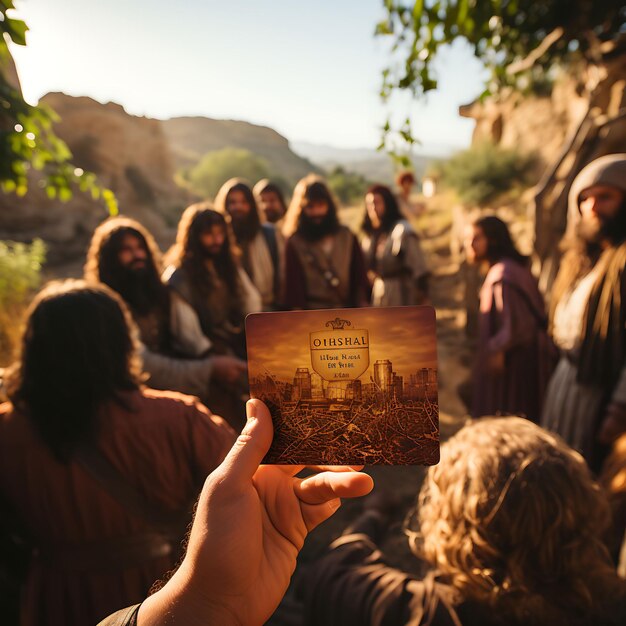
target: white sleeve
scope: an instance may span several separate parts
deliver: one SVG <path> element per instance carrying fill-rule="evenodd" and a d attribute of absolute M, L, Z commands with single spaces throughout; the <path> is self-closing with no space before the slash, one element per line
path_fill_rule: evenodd
<path fill-rule="evenodd" d="M 204 354 L 212 347 L 212 343 L 208 337 L 204 334 L 201 328 L 200 322 L 195 311 L 188 303 L 175 293 L 171 292 L 171 298 L 170 327 L 174 348 L 182 354 L 191 357 L 198 357 Z"/>
<path fill-rule="evenodd" d="M 243 296 L 243 302 L 244 314 L 259 312 L 263 310 L 262 299 L 260 293 L 253 284 L 245 271 L 241 268 L 239 268 L 239 276 L 242 288 Z"/>

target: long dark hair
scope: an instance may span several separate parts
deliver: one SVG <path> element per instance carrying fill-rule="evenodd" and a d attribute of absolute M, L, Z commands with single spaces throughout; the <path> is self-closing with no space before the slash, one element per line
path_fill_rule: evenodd
<path fill-rule="evenodd" d="M 122 401 L 119 392 L 138 389 L 140 383 L 141 367 L 137 352 L 136 329 L 123 302 L 114 292 L 103 285 L 89 285 L 83 281 L 63 281 L 49 284 L 37 295 L 30 306 L 19 359 L 9 373 L 7 385 L 9 397 L 15 407 L 31 420 L 44 442 L 60 462 L 68 462 L 74 451 L 81 443 L 95 440 L 98 433 L 99 409 L 109 400 Z"/>
<path fill-rule="evenodd" d="M 239 191 L 243 193 L 246 200 L 250 207 L 250 211 L 246 220 L 246 233 L 250 239 L 261 229 L 261 219 L 260 212 L 255 197 L 251 188 L 245 181 L 239 178 L 232 178 L 224 183 L 216 195 L 214 209 L 225 216 L 226 221 L 230 224 L 233 224 L 228 209 L 228 201 L 230 194 L 234 191 Z"/>
<path fill-rule="evenodd" d="M 230 228 L 226 221 L 224 214 L 217 212 L 208 201 L 191 205 L 184 212 L 179 223 L 176 243 L 168 259 L 174 267 L 183 269 L 191 282 L 194 291 L 204 296 L 211 292 L 212 278 L 206 264 L 207 259 L 201 240 L 202 233 L 209 231 L 215 226 L 221 226 L 224 230 L 226 235 L 224 244 L 217 258 L 213 260 L 214 267 L 220 278 L 224 281 L 232 295 L 240 303 L 241 297 L 237 258 L 239 254 Z"/>
<path fill-rule="evenodd" d="M 529 261 L 528 257 L 523 255 L 517 250 L 513 241 L 506 223 L 496 216 L 486 216 L 476 221 L 474 225 L 482 230 L 487 240 L 487 258 L 490 264 L 494 264 L 504 259 L 509 259 L 523 266 L 527 266 Z"/>
<path fill-rule="evenodd" d="M 162 270 L 161 253 L 152 235 L 138 222 L 132 219 L 124 217 L 117 217 L 106 220 L 95 229 L 88 251 L 84 272 L 85 279 L 89 282 L 100 282 L 105 284 L 125 298 L 129 295 L 124 293 L 125 284 L 118 257 L 120 248 L 125 237 L 131 235 L 140 241 L 147 252 L 147 260 L 146 275 L 144 281 L 144 290 L 150 297 L 154 305 L 158 305 L 167 316 L 169 312 L 169 293 L 161 278 Z M 133 302 L 128 302 L 132 309 Z M 144 314 L 148 311 L 137 311 Z"/>
<path fill-rule="evenodd" d="M 302 223 L 302 207 L 309 203 L 325 202 L 328 206 L 327 223 L 328 232 L 336 231 L 340 226 L 337 203 L 327 185 L 322 178 L 314 174 L 309 174 L 298 182 L 295 188 L 289 208 L 286 215 L 283 229 L 283 233 L 287 238 L 299 230 Z"/>
<path fill-rule="evenodd" d="M 390 232 L 397 222 L 401 220 L 402 216 L 400 210 L 397 199 L 389 187 L 378 184 L 372 186 L 367 190 L 366 195 L 371 194 L 375 194 L 379 195 L 383 198 L 385 209 L 384 215 L 381 220 L 381 225 L 379 230 L 386 233 Z M 372 234 L 374 230 L 369 214 L 366 209 L 361 228 L 365 233 Z"/>

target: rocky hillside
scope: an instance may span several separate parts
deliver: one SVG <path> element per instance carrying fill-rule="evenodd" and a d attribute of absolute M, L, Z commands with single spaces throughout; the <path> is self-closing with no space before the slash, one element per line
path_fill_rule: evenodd
<path fill-rule="evenodd" d="M 499 97 L 461 107 L 460 114 L 477 120 L 473 141 L 489 140 L 504 147 L 514 147 L 521 151 L 534 151 L 540 159 L 539 182 L 533 191 L 529 209 L 536 221 L 535 249 L 542 261 L 546 284 L 551 284 L 559 254 L 556 244 L 566 229 L 568 191 L 575 176 L 587 163 L 605 154 L 626 152 L 626 36 L 614 46 L 607 46 L 605 55 L 599 65 L 572 69 L 569 73 L 562 72 L 546 95 L 523 95 L 515 92 L 503 93 Z"/>
<path fill-rule="evenodd" d="M 152 231 L 164 248 L 173 241 L 174 229 L 184 207 L 196 199 L 175 184 L 175 172 L 179 167 L 191 165 L 207 152 L 228 147 L 243 147 L 268 160 L 272 171 L 280 172 L 287 182 L 292 183 L 316 168 L 311 163 L 292 152 L 286 139 L 271 129 L 243 122 L 214 120 L 206 118 L 177 118 L 165 121 L 129 115 L 122 106 L 114 103 L 102 104 L 88 97 L 73 97 L 60 93 L 50 93 L 41 100 L 58 114 L 60 120 L 55 126 L 56 134 L 67 143 L 73 155 L 72 162 L 79 167 L 97 174 L 100 185 L 113 190 L 118 200 L 121 213 L 136 218 Z M 49 264 L 62 264 L 83 258 L 94 227 L 108 216 L 103 203 L 77 191 L 68 203 L 49 199 L 33 173 L 29 191 L 23 199 L 11 194 L 0 194 L 0 239 L 30 241 L 37 236 L 47 243 Z"/>
<path fill-rule="evenodd" d="M 121 106 L 113 103 L 102 104 L 88 97 L 75 98 L 59 93 L 51 93 L 41 100 L 54 109 L 61 119 L 55 127 L 58 136 L 66 142 L 73 154 L 73 164 L 96 173 L 102 186 L 112 189 L 117 197 L 121 213 L 138 219 L 149 228 L 162 243 L 168 244 L 179 215 L 191 198 L 174 183 L 174 165 L 160 121 L 128 115 Z M 83 256 L 94 227 L 108 216 L 104 204 L 78 191 L 68 203 L 49 199 L 33 175 L 28 193 L 21 199 L 12 194 L 0 195 L 0 239 L 29 241 L 36 237 L 42 238 L 47 244 L 49 262 L 54 264 L 67 262 Z"/>
<path fill-rule="evenodd" d="M 280 173 L 281 178 L 293 185 L 302 177 L 317 168 L 308 161 L 291 151 L 288 140 L 271 128 L 256 125 L 241 121 L 227 120 L 217 120 L 204 117 L 178 117 L 162 121 L 163 129 L 170 145 L 177 168 L 187 168 L 197 163 L 204 154 L 227 147 L 247 149 L 256 155 L 266 159 L 272 172 Z"/>

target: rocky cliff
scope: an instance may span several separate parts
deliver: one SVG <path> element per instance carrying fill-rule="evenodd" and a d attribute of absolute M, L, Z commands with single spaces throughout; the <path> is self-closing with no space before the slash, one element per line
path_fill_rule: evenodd
<path fill-rule="evenodd" d="M 267 159 L 273 171 L 279 171 L 287 182 L 292 182 L 316 168 L 292 152 L 286 139 L 271 129 L 243 122 L 214 120 L 206 118 L 177 118 L 165 121 L 129 115 L 120 105 L 113 103 L 102 104 L 88 97 L 73 97 L 60 93 L 50 93 L 41 100 L 58 114 L 60 120 L 55 126 L 56 133 L 71 148 L 73 165 L 96 173 L 100 184 L 116 193 L 121 213 L 137 219 L 152 231 L 164 248 L 173 241 L 175 227 L 182 211 L 195 198 L 175 184 L 175 172 L 179 167 L 193 164 L 207 152 L 228 147 L 244 147 Z M 49 199 L 39 183 L 37 174 L 33 173 L 29 190 L 25 197 L 19 198 L 12 194 L 0 194 L 0 239 L 30 241 L 36 237 L 43 239 L 48 246 L 48 262 L 52 264 L 71 262 L 83 257 L 94 227 L 108 216 L 103 202 L 77 191 L 68 203 Z"/>
<path fill-rule="evenodd" d="M 460 114 L 477 120 L 473 141 L 490 140 L 504 147 L 514 147 L 521 151 L 535 152 L 540 158 L 539 180 L 528 208 L 536 221 L 535 248 L 544 265 L 546 285 L 551 283 L 559 256 L 557 243 L 565 231 L 567 214 L 567 195 L 572 182 L 578 172 L 590 161 L 609 153 L 626 152 L 626 36 L 613 45 L 607 45 L 602 61 L 596 65 L 574 68 L 558 77 L 548 95 L 524 95 L 513 92 L 506 92 L 495 98 L 461 107 Z"/>
<path fill-rule="evenodd" d="M 41 100 L 54 109 L 60 118 L 54 130 L 69 146 L 76 166 L 96 173 L 102 186 L 112 189 L 117 197 L 121 213 L 138 219 L 149 228 L 162 243 L 169 244 L 179 214 L 189 200 L 188 194 L 174 184 L 174 166 L 160 121 L 128 115 L 120 105 L 112 103 L 102 104 L 85 97 L 74 98 L 60 93 L 51 93 Z M 83 256 L 94 227 L 109 215 L 102 201 L 92 199 L 90 195 L 77 191 L 68 203 L 49 199 L 39 184 L 37 175 L 33 173 L 29 190 L 25 197 L 19 198 L 12 194 L 0 195 L 0 239 L 28 241 L 35 237 L 41 237 L 47 244 L 49 262 L 53 264 L 65 262 Z"/>

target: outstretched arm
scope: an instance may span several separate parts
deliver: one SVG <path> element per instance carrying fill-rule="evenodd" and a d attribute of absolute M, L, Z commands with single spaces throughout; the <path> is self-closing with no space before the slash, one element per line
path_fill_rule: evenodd
<path fill-rule="evenodd" d="M 208 624 L 259 626 L 269 618 L 283 597 L 296 564 L 296 558 L 308 532 L 332 515 L 340 505 L 340 498 L 365 495 L 373 487 L 372 478 L 346 467 L 336 468 L 302 479 L 294 477 L 303 466 L 259 466 L 270 445 L 272 437 L 272 422 L 267 407 L 256 399 L 247 404 L 248 422 L 224 462 L 208 477 L 199 501 L 186 555 L 180 568 L 163 588 L 144 602 L 139 611 L 138 626 L 151 626 Z"/>

